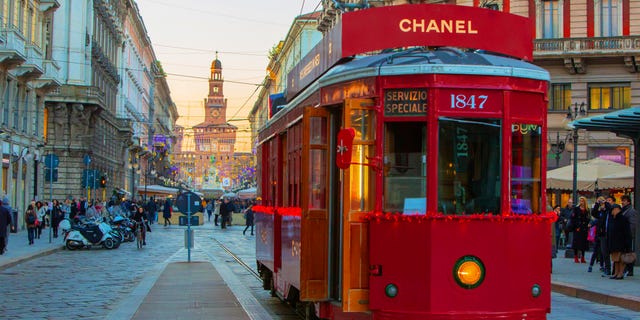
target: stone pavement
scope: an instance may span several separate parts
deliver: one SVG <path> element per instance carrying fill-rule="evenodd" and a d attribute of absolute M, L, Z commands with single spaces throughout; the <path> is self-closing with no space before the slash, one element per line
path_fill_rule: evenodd
<path fill-rule="evenodd" d="M 188 312 L 192 312 L 192 317 L 187 318 L 199 319 L 198 315 L 203 309 L 213 307 L 219 308 L 218 312 L 228 313 L 228 319 L 247 319 L 256 317 L 249 317 L 225 282 L 227 278 L 221 277 L 212 263 L 168 263 L 158 274 L 143 292 L 139 293 L 143 302 L 133 311 L 135 319 L 152 319 L 163 309 L 168 318 L 182 318 Z M 588 264 L 576 264 L 572 258 L 564 258 L 564 251 L 560 250 L 556 258 L 552 259 L 552 290 L 558 293 L 603 304 L 613 305 L 640 312 L 640 267 L 636 267 L 635 276 L 619 280 L 613 280 L 601 276 L 597 264 L 591 274 L 587 272 Z M 52 253 L 63 248 L 62 238 L 58 238 L 49 243 L 48 230 L 44 230 L 41 239 L 36 239 L 34 245 L 28 245 L 26 230 L 10 234 L 8 250 L 4 255 L 0 255 L 0 271 L 27 260 Z M 202 285 L 191 283 L 184 287 L 188 282 L 178 275 L 185 274 L 185 267 L 187 272 L 207 274 Z M 215 306 L 200 304 L 198 297 L 207 296 L 226 301 Z M 185 299 L 181 301 L 161 302 L 163 298 L 176 292 L 185 292 Z M 589 259 L 592 253 L 587 253 Z"/>
<path fill-rule="evenodd" d="M 599 264 L 595 264 L 591 273 L 587 272 L 591 256 L 591 252 L 586 252 L 587 263 L 575 263 L 573 258 L 565 258 L 564 250 L 560 250 L 552 262 L 552 291 L 572 297 L 588 300 L 601 304 L 605 304 L 612 305 L 636 311 L 640 311 L 640 266 L 635 267 L 634 277 L 626 277 L 622 280 L 613 280 L 606 277 L 602 277 L 599 271 Z"/>

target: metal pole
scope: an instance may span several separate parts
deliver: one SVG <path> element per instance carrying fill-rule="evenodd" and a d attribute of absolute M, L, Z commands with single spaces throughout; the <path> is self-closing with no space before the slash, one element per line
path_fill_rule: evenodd
<path fill-rule="evenodd" d="M 50 176 L 50 200 L 53 206 L 52 187 L 54 174 L 53 173 L 54 168 L 53 167 L 53 162 L 52 158 L 49 160 L 50 164 L 46 164 L 49 166 Z M 52 206 L 52 209 L 50 215 L 49 239 L 49 243 L 52 243 L 52 235 L 53 221 L 53 217 L 54 211 Z"/>
<path fill-rule="evenodd" d="M 559 131 L 555 133 L 557 134 L 556 141 L 556 145 L 555 156 L 556 164 L 555 168 L 558 168 L 559 166 L 559 161 L 561 152 L 560 147 L 560 138 Z"/>
<path fill-rule="evenodd" d="M 578 152 L 578 129 L 574 127 L 573 132 L 573 143 L 574 145 L 573 156 L 573 201 L 574 205 L 578 204 L 577 197 L 577 170 L 578 158 L 577 160 Z"/>
<path fill-rule="evenodd" d="M 188 257 L 188 262 L 192 261 L 191 260 L 191 245 L 192 247 L 191 240 L 191 193 L 187 193 L 187 213 L 188 217 L 187 226 L 187 237 Z"/>

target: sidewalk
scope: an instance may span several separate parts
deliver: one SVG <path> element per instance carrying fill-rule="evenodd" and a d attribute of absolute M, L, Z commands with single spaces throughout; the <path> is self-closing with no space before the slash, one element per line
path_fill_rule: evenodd
<path fill-rule="evenodd" d="M 552 291 L 572 297 L 588 300 L 598 303 L 616 306 L 636 311 L 640 311 L 640 266 L 634 267 L 634 277 L 626 277 L 622 280 L 613 280 L 606 277 L 602 277 L 597 263 L 595 264 L 591 273 L 587 272 L 591 256 L 591 252 L 586 252 L 587 263 L 575 263 L 573 258 L 565 258 L 564 250 L 559 250 L 557 256 L 552 262 L 553 267 L 552 278 Z"/>
<path fill-rule="evenodd" d="M 40 239 L 35 239 L 33 245 L 28 245 L 28 237 L 27 230 L 22 230 L 15 233 L 10 233 L 8 242 L 7 251 L 2 255 L 0 255 L 0 270 L 4 270 L 27 260 L 50 254 L 58 250 L 63 249 L 64 245 L 61 237 L 55 238 L 51 237 L 51 243 L 49 243 L 49 229 L 43 229 Z"/>
<path fill-rule="evenodd" d="M 197 263 L 190 266 L 190 270 L 182 270 L 189 265 L 179 264 L 169 264 L 161 271 L 161 275 L 156 279 L 150 290 L 144 293 L 144 303 L 139 306 L 136 318 L 141 319 L 152 318 L 156 315 L 153 308 L 148 310 L 150 301 L 162 301 L 163 296 L 172 295 L 176 292 L 186 292 L 185 301 L 177 301 L 175 305 L 161 303 L 164 307 L 159 309 L 172 311 L 175 316 L 184 315 L 188 312 L 193 312 L 194 319 L 199 318 L 198 314 L 205 309 L 213 307 L 218 312 L 229 312 L 230 318 L 239 319 L 245 319 L 246 315 L 238 304 L 238 300 L 227 287 L 226 280 L 217 273 L 212 271 L 212 265 L 208 263 Z M 564 258 L 564 250 L 559 250 L 557 257 L 552 260 L 553 267 L 552 278 L 552 291 L 572 297 L 588 300 L 598 303 L 616 306 L 640 312 L 640 267 L 636 266 L 635 271 L 635 276 L 619 280 L 612 280 L 607 277 L 601 277 L 599 266 L 595 265 L 591 274 L 587 272 L 588 264 L 576 264 L 572 258 Z M 4 255 L 0 255 L 0 271 L 25 261 L 63 249 L 62 238 L 53 238 L 50 244 L 48 230 L 44 230 L 40 239 L 36 239 L 34 245 L 29 246 L 26 231 L 10 234 L 8 250 Z M 201 305 L 194 309 L 196 301 L 190 298 L 216 295 L 226 297 L 225 303 L 218 303 L 214 306 Z M 183 277 L 191 278 L 187 274 L 204 272 L 208 274 L 206 284 L 188 282 Z M 591 253 L 587 252 L 587 258 L 591 258 Z M 189 286 L 178 288 L 182 284 Z"/>

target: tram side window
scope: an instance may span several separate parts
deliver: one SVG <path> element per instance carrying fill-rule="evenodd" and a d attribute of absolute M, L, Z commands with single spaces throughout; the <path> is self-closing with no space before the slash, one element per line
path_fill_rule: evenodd
<path fill-rule="evenodd" d="M 541 159 L 540 155 L 541 149 L 541 126 L 532 124 L 512 124 L 512 154 L 511 177 L 511 212 L 519 214 L 541 213 Z"/>
<path fill-rule="evenodd" d="M 438 190 L 438 211 L 447 214 L 453 214 L 500 213 L 501 152 L 500 145 L 500 131 L 501 125 L 499 120 L 483 119 L 457 119 L 441 117 L 439 121 Z"/>
<path fill-rule="evenodd" d="M 425 141 L 426 125 L 422 123 L 412 123 L 402 122 L 400 123 L 386 123 L 385 128 L 384 167 L 384 210 L 388 212 L 401 212 L 407 214 L 426 214 L 426 146 Z"/>

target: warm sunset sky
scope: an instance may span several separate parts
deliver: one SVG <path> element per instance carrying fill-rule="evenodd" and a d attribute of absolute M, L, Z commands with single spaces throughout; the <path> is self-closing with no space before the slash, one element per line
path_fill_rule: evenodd
<path fill-rule="evenodd" d="M 172 96 L 180 114 L 178 125 L 190 126 L 202 122 L 204 118 L 203 99 L 208 95 L 208 80 L 211 62 L 215 59 L 216 50 L 223 66 L 223 76 L 225 80 L 224 93 L 228 101 L 227 120 L 239 128 L 237 151 L 250 151 L 249 144 L 248 122 L 233 120 L 246 118 L 255 101 L 258 87 L 266 74 L 265 70 L 268 62 L 267 53 L 279 41 L 284 39 L 294 18 L 299 15 L 321 9 L 320 0 L 309 1 L 297 0 L 238 0 L 234 1 L 212 0 L 184 0 L 180 1 L 158 0 L 136 0 L 157 57 L 161 62 L 166 73 Z"/>

